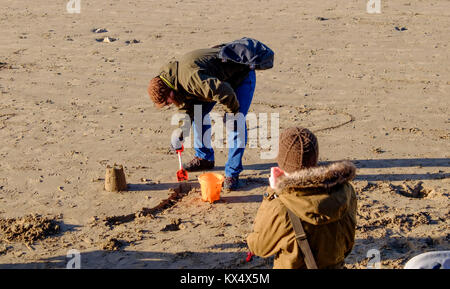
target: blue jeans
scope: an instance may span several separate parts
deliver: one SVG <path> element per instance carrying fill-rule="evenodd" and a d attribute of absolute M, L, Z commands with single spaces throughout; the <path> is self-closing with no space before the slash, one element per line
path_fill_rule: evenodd
<path fill-rule="evenodd" d="M 228 159 L 225 166 L 225 175 L 228 177 L 237 177 L 243 170 L 242 159 L 247 141 L 247 128 L 244 120 L 244 136 L 242 136 L 242 129 L 241 131 L 235 127 L 234 129 L 228 132 L 228 140 L 227 144 L 229 145 L 228 155 Z M 202 129 L 200 134 L 200 129 L 193 121 L 194 141 L 195 155 L 200 158 L 205 159 L 210 161 L 214 161 L 214 151 L 210 143 L 206 143 L 211 141 L 211 126 L 209 122 L 205 121 L 202 125 Z M 235 91 L 237 99 L 240 105 L 239 112 L 246 116 L 252 101 L 256 82 L 255 72 L 252 70 L 246 78 Z M 211 102 L 202 104 L 202 119 L 203 121 L 213 108 L 216 102 Z M 245 145 L 237 145 L 243 137 L 245 138 Z"/>

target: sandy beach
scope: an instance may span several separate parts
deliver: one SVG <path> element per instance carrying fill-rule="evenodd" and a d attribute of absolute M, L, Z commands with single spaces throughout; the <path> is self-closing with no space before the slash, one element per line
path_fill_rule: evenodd
<path fill-rule="evenodd" d="M 170 135 L 175 127 L 170 123 L 176 108 L 156 109 L 147 95 L 147 84 L 164 63 L 194 49 L 209 47 L 247 36 L 262 41 L 275 51 L 275 63 L 273 69 L 256 72 L 256 88 L 250 113 L 279 113 L 280 129 L 295 125 L 310 128 L 318 136 L 321 164 L 347 159 L 357 166 L 357 175 L 353 182 L 358 198 L 358 215 L 355 247 L 346 260 L 346 268 L 367 269 L 370 249 L 378 251 L 382 269 L 402 268 L 410 258 L 424 252 L 450 249 L 450 113 L 450 2 L 446 0 L 418 1 L 382 1 L 381 13 L 367 14 L 365 1 L 239 1 L 176 0 L 158 1 L 81 1 L 81 13 L 68 13 L 65 1 L 16 1 L 3 2 L 0 15 L 0 268 L 67 268 L 69 250 L 80 252 L 81 268 L 228 269 L 271 268 L 273 260 L 256 257 L 246 263 L 246 237 L 252 230 L 253 221 L 269 182 L 270 167 L 277 165 L 275 159 L 261 159 L 262 147 L 248 148 L 245 153 L 242 189 L 222 194 L 220 200 L 211 204 L 202 201 L 197 177 L 202 173 L 189 173 L 189 183 L 180 187 L 176 180 L 178 157 L 169 153 Z M 104 190 L 105 169 L 115 164 L 123 165 L 129 191 L 109 192 Z M 216 149 L 216 172 L 223 174 L 228 150 Z M 194 151 L 188 148 L 183 154 L 184 162 L 192 159 Z M 146 213 L 163 202 L 161 208 Z"/>

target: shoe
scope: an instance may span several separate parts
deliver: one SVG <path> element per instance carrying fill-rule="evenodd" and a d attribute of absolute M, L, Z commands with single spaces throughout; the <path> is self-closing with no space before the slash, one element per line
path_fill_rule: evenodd
<path fill-rule="evenodd" d="M 206 170 L 210 170 L 210 169 L 214 168 L 214 161 L 209 161 L 195 156 L 189 163 L 183 164 L 183 167 L 186 171 L 191 172 Z"/>
<path fill-rule="evenodd" d="M 226 177 L 223 184 L 223 188 L 225 191 L 229 191 L 236 190 L 239 186 L 239 178 L 238 176 L 236 177 Z"/>

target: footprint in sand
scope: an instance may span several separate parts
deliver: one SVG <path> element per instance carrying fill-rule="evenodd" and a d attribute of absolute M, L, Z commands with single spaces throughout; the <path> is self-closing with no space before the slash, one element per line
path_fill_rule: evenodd
<path fill-rule="evenodd" d="M 426 198 L 433 190 L 428 188 L 424 188 L 422 180 L 421 182 L 409 184 L 405 182 L 399 186 L 397 186 L 390 184 L 390 188 L 391 192 L 393 192 L 409 198 L 415 198 L 419 199 Z"/>

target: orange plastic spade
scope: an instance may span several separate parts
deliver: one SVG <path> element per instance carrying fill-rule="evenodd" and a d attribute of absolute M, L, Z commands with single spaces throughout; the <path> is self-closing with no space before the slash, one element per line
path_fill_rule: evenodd
<path fill-rule="evenodd" d="M 177 172 L 177 181 L 179 182 L 183 181 L 187 181 L 188 179 L 188 175 L 187 171 L 183 168 L 182 163 L 181 156 L 181 152 L 185 151 L 184 150 L 184 146 L 182 145 L 181 149 L 176 150 L 176 151 L 178 155 L 179 162 L 180 168 Z"/>

